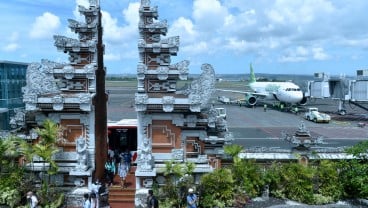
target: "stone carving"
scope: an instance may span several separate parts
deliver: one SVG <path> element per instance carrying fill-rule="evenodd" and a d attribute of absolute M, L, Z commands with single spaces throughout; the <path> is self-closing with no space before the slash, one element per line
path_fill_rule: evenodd
<path fill-rule="evenodd" d="M 150 0 L 141 0 L 141 5 L 144 6 L 150 6 Z"/>
<path fill-rule="evenodd" d="M 164 66 L 161 66 L 156 69 L 158 74 L 157 76 L 159 80 L 166 80 L 168 77 L 169 70 L 168 67 Z"/>
<path fill-rule="evenodd" d="M 214 128 L 216 124 L 217 118 L 217 113 L 216 109 L 211 106 L 211 107 L 208 112 L 208 123 L 207 125 L 212 128 Z"/>
<path fill-rule="evenodd" d="M 88 155 L 87 148 L 87 143 L 85 138 L 81 137 L 80 137 L 76 140 L 76 144 L 77 160 L 77 164 L 75 168 L 75 170 L 79 170 L 83 171 L 87 170 L 88 167 L 87 162 L 87 153 Z"/>
<path fill-rule="evenodd" d="M 145 64 L 141 63 L 140 62 L 137 66 L 137 79 L 142 80 L 145 78 L 145 73 L 147 69 L 147 66 Z"/>
<path fill-rule="evenodd" d="M 89 0 L 90 7 L 91 6 L 99 6 L 98 3 L 98 1 L 96 0 Z"/>
<path fill-rule="evenodd" d="M 184 156 L 184 150 L 182 149 L 172 149 L 172 154 L 171 152 L 172 158 L 172 159 L 179 160 L 183 160 Z"/>
<path fill-rule="evenodd" d="M 25 124 L 25 114 L 26 114 L 25 110 L 24 110 L 20 108 L 15 108 L 14 111 L 15 115 L 12 117 L 10 117 L 10 119 L 9 123 L 11 128 L 14 129 L 21 127 L 23 127 Z"/>
<path fill-rule="evenodd" d="M 52 62 L 46 60 L 42 60 L 41 63 L 32 63 L 28 66 L 27 70 L 26 79 L 26 86 L 22 88 L 22 90 L 24 94 L 24 102 L 29 103 L 33 102 L 37 102 L 37 95 L 57 93 L 61 93 L 56 84 L 56 81 L 52 75 L 53 74 L 45 73 L 48 71 L 53 69 L 51 68 L 56 66 L 57 65 Z"/>
<path fill-rule="evenodd" d="M 196 124 L 198 120 L 197 121 L 197 116 L 195 115 L 189 115 L 186 117 L 186 121 L 187 127 L 191 127 L 192 128 L 196 127 Z"/>
<path fill-rule="evenodd" d="M 143 144 L 138 147 L 138 160 L 137 158 L 138 164 L 138 168 L 139 168 L 142 170 L 140 171 L 145 170 L 149 171 L 152 170 L 152 162 L 153 162 L 151 146 L 150 141 L 148 138 L 144 138 L 142 143 Z"/>
<path fill-rule="evenodd" d="M 151 178 L 147 178 L 143 180 L 143 186 L 146 188 L 152 188 L 153 183 L 153 179 Z"/>
<path fill-rule="evenodd" d="M 175 98 L 171 96 L 164 96 L 163 98 L 162 96 L 163 110 L 165 112 L 172 112 L 174 109 Z"/>
<path fill-rule="evenodd" d="M 209 64 L 203 64 L 201 68 L 202 72 L 198 80 L 195 80 L 191 83 L 190 88 L 190 94 L 194 94 L 200 96 L 201 104 L 201 108 L 203 109 L 208 103 L 208 102 L 212 95 L 215 89 L 215 73 L 213 67 Z"/>
<path fill-rule="evenodd" d="M 53 105 L 53 109 L 57 111 L 63 110 L 64 106 L 63 108 L 64 99 L 61 95 L 57 95 L 53 97 L 52 100 Z"/>
<path fill-rule="evenodd" d="M 135 105 L 136 111 L 142 111 L 146 110 L 148 101 L 148 95 L 144 94 L 137 94 L 136 92 L 135 99 Z"/>
<path fill-rule="evenodd" d="M 63 67 L 64 75 L 65 78 L 68 79 L 72 79 L 74 76 L 75 71 L 74 67 L 70 65 L 67 65 Z"/>

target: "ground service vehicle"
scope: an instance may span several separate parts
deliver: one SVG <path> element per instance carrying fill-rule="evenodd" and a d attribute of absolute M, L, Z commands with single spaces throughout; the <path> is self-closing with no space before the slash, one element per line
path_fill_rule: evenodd
<path fill-rule="evenodd" d="M 226 119 L 226 109 L 224 108 L 216 108 L 217 113 L 217 117 L 222 117 L 220 118 Z"/>
<path fill-rule="evenodd" d="M 307 121 L 308 120 L 318 123 L 316 122 L 320 122 L 329 123 L 331 119 L 331 118 L 328 114 L 322 113 L 317 110 L 319 109 L 315 107 L 312 107 L 308 108 L 307 112 L 305 112 L 304 117 Z"/>

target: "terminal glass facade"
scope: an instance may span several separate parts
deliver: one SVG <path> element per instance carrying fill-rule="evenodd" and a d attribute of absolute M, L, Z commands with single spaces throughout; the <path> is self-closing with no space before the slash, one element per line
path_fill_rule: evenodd
<path fill-rule="evenodd" d="M 22 89 L 26 84 L 26 72 L 28 65 L 27 63 L 16 62 L 6 61 L 0 61 L 0 130 L 9 130 L 10 128 L 9 123 L 10 117 L 14 115 L 14 109 L 20 108 L 24 108 L 22 93 Z"/>

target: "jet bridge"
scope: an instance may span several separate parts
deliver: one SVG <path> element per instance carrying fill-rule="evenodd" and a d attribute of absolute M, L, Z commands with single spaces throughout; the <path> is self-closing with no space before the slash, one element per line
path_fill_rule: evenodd
<path fill-rule="evenodd" d="M 368 111 L 368 108 L 361 104 L 364 103 L 368 103 L 368 70 L 357 70 L 357 80 L 349 80 L 344 77 L 330 77 L 323 73 L 314 73 L 315 80 L 308 82 L 308 86 L 306 94 L 309 98 L 322 99 L 326 98 L 339 100 L 338 112 L 343 115 L 346 113 L 345 107 L 344 106 L 346 102 L 353 104 L 367 111 Z"/>

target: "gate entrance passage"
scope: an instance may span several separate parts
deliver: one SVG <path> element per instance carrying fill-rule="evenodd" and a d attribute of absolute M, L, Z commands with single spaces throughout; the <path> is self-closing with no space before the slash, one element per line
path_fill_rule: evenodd
<path fill-rule="evenodd" d="M 137 119 L 125 119 L 115 122 L 108 122 L 108 142 L 109 149 L 114 151 L 115 155 L 120 153 L 123 152 L 128 149 L 132 154 L 133 156 L 137 149 Z"/>

